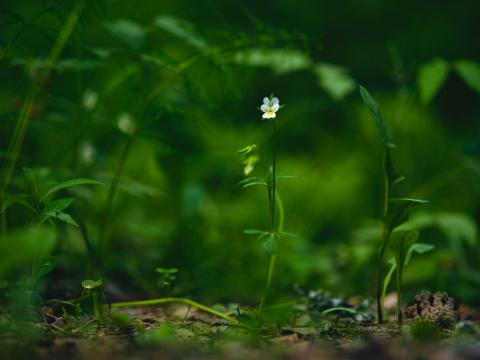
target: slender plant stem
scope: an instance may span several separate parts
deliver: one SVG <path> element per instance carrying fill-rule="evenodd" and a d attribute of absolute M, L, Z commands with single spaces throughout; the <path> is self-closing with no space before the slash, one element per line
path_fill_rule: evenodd
<path fill-rule="evenodd" d="M 57 62 L 60 55 L 72 33 L 79 19 L 85 4 L 85 0 L 77 0 L 76 4 L 69 15 L 54 44 L 46 60 L 46 63 L 39 79 L 32 84 L 27 94 L 26 99 L 19 114 L 12 138 L 7 151 L 7 163 L 2 173 L 0 189 L 0 208 L 2 207 L 5 193 L 9 185 L 13 171 L 17 162 L 19 154 L 23 144 L 33 106 L 39 94 L 44 82 Z M 3 233 L 6 233 L 6 211 L 2 213 L 2 219 L 1 224 Z"/>
<path fill-rule="evenodd" d="M 99 242 L 100 258 L 103 264 L 108 249 L 107 238 L 108 240 L 107 231 L 107 227 L 113 205 L 113 201 L 118 187 L 119 180 L 123 171 L 134 137 L 134 134 L 130 134 L 127 139 L 124 146 L 112 180 L 110 184 L 109 190 L 106 202 L 103 216 L 100 224 L 99 233 Z"/>
<path fill-rule="evenodd" d="M 381 324 L 383 323 L 382 283 L 383 281 L 383 264 L 385 252 L 388 244 L 391 233 L 386 224 L 383 224 L 383 230 L 382 243 L 379 252 L 378 262 L 377 285 L 377 313 L 378 323 Z M 389 188 L 389 179 L 386 173 L 384 176 L 384 202 L 383 217 L 387 216 L 388 210 L 388 205 L 390 189 Z"/>
<path fill-rule="evenodd" d="M 271 189 L 272 197 L 272 215 L 271 220 L 272 232 L 274 231 L 275 227 L 275 219 L 276 187 L 276 144 L 277 128 L 276 121 L 277 120 L 273 119 L 273 127 L 272 150 L 272 191 Z"/>
<path fill-rule="evenodd" d="M 264 291 L 260 300 L 258 311 L 261 312 L 262 310 L 269 292 L 272 280 L 276 262 L 277 254 L 273 254 L 275 255 L 270 256 L 267 276 L 267 280 L 265 286 Z"/>
<path fill-rule="evenodd" d="M 276 147 L 277 125 L 274 118 L 272 122 L 273 127 L 272 146 L 272 174 L 271 185 L 268 190 L 269 190 L 270 207 L 271 217 L 271 229 L 272 233 L 281 231 L 280 226 L 283 230 L 284 212 L 283 205 L 281 201 L 276 201 L 278 194 L 276 187 Z M 277 256 L 276 254 L 270 256 L 266 282 L 263 294 L 262 294 L 259 305 L 258 310 L 260 312 L 262 311 L 270 289 L 273 277 Z M 275 215 L 275 210 L 276 204 L 279 204 L 279 216 L 280 216 L 278 229 L 275 229 L 276 222 Z"/>
<path fill-rule="evenodd" d="M 402 275 L 402 266 L 399 264 L 397 264 L 397 272 L 396 270 L 397 276 L 397 315 L 399 330 L 401 332 L 403 316 L 401 310 L 402 293 L 401 289 Z"/>
<path fill-rule="evenodd" d="M 277 225 L 278 232 L 282 233 L 284 226 L 284 209 L 283 202 L 280 196 L 278 191 L 275 192 L 276 196 L 276 201 L 278 212 L 278 227 Z"/>
<path fill-rule="evenodd" d="M 223 319 L 229 322 L 234 324 L 238 324 L 238 320 L 232 317 L 222 313 L 214 309 L 189 299 L 173 297 L 167 298 L 160 298 L 149 300 L 122 302 L 113 303 L 110 307 L 114 308 L 135 307 L 156 305 L 170 303 L 182 303 L 194 307 Z"/>

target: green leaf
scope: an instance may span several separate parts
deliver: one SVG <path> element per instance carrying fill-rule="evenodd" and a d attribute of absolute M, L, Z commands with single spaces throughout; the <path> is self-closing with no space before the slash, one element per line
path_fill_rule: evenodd
<path fill-rule="evenodd" d="M 406 178 L 400 174 L 396 169 L 393 163 L 390 150 L 387 146 L 385 150 L 384 165 L 384 170 L 389 182 L 390 186 L 394 185 L 404 180 Z"/>
<path fill-rule="evenodd" d="M 242 231 L 244 232 L 242 233 L 249 235 L 261 235 L 266 233 L 266 231 L 255 229 L 247 229 Z"/>
<path fill-rule="evenodd" d="M 208 44 L 206 40 L 200 35 L 199 35 L 197 30 L 193 24 L 187 21 L 167 15 L 163 15 L 156 18 L 154 22 L 155 26 L 181 39 L 193 47 L 199 50 L 203 50 L 208 48 Z"/>
<path fill-rule="evenodd" d="M 424 200 L 404 198 L 394 199 L 389 200 L 389 207 L 387 215 L 383 220 L 386 225 L 390 231 L 392 231 L 399 226 L 408 221 L 408 212 L 413 208 L 422 205 L 426 204 L 429 202 Z"/>
<path fill-rule="evenodd" d="M 382 300 L 382 304 L 384 301 L 388 288 L 396 268 L 396 264 L 395 257 L 393 257 L 388 260 L 389 265 L 390 263 L 390 268 L 385 277 L 383 281 Z"/>
<path fill-rule="evenodd" d="M 476 222 L 470 215 L 463 213 L 448 212 L 430 213 L 423 212 L 414 215 L 408 224 L 412 227 L 421 229 L 422 228 L 437 227 L 445 236 L 447 240 L 454 244 L 460 242 L 464 242 L 473 247 L 477 244 L 478 231 Z"/>
<path fill-rule="evenodd" d="M 404 262 L 404 266 L 407 266 L 409 264 L 414 253 L 422 254 L 432 250 L 436 247 L 430 244 L 420 243 L 414 243 L 408 250 Z M 396 263 L 395 256 L 389 259 L 388 263 L 391 265 L 389 270 L 384 279 L 383 284 L 382 299 L 384 299 L 389 285 L 391 281 L 392 277 L 397 265 Z"/>
<path fill-rule="evenodd" d="M 300 177 L 299 176 L 285 175 L 280 175 L 276 176 L 277 181 L 279 179 L 300 179 Z"/>
<path fill-rule="evenodd" d="M 78 223 L 68 214 L 63 212 L 61 212 L 52 217 L 74 226 L 79 227 Z"/>
<path fill-rule="evenodd" d="M 4 198 L 2 203 L 2 207 L 0 210 L 0 214 L 7 210 L 9 207 L 15 204 L 21 205 L 35 213 L 37 212 L 35 208 L 30 204 L 29 199 L 30 201 L 30 196 L 26 194 L 21 194 L 11 195 L 7 194 Z"/>
<path fill-rule="evenodd" d="M 128 45 L 136 49 L 141 48 L 145 42 L 146 38 L 146 33 L 144 29 L 138 24 L 130 20 L 126 19 L 120 19 L 106 24 L 106 27 L 110 32 L 112 34 L 124 42 Z"/>
<path fill-rule="evenodd" d="M 364 102 L 367 106 L 370 113 L 377 126 L 382 140 L 384 144 L 387 148 L 395 148 L 396 146 L 394 143 L 385 121 L 376 102 L 364 86 L 359 85 L 359 91 L 362 98 Z"/>
<path fill-rule="evenodd" d="M 38 282 L 54 269 L 56 265 L 56 258 L 52 256 L 51 256 L 42 262 L 42 263 L 40 268 L 37 273 L 35 277 L 35 284 L 38 284 Z"/>
<path fill-rule="evenodd" d="M 103 185 L 103 183 L 99 181 L 91 179 L 83 178 L 78 178 L 76 179 L 72 179 L 58 184 L 49 189 L 40 199 L 39 201 L 42 202 L 49 196 L 54 193 L 60 190 L 70 187 L 82 185 Z"/>
<path fill-rule="evenodd" d="M 296 234 L 288 232 L 285 232 L 283 231 L 278 234 L 284 237 L 299 238 L 300 236 Z"/>
<path fill-rule="evenodd" d="M 459 60 L 454 63 L 454 67 L 459 76 L 464 80 L 467 85 L 479 94 L 480 94 L 480 64 L 469 60 Z"/>
<path fill-rule="evenodd" d="M 277 254 L 278 246 L 278 235 L 273 233 L 269 233 L 268 235 L 262 238 L 261 243 L 263 247 L 266 251 L 269 256 L 272 256 Z"/>
<path fill-rule="evenodd" d="M 47 216 L 54 216 L 58 213 L 61 212 L 67 208 L 74 202 L 74 198 L 64 198 L 52 201 L 46 203 L 42 211 L 42 215 Z"/>
<path fill-rule="evenodd" d="M 345 68 L 333 64 L 323 63 L 319 63 L 314 66 L 314 72 L 317 78 L 318 85 L 332 98 L 335 100 L 341 100 L 353 91 L 355 90 L 356 84 Z"/>
<path fill-rule="evenodd" d="M 254 186 L 267 186 L 267 183 L 263 181 L 258 181 L 260 182 L 250 182 L 246 184 L 245 184 L 241 187 L 246 188 Z"/>
<path fill-rule="evenodd" d="M 247 188 L 253 186 L 268 186 L 267 182 L 263 179 L 258 177 L 250 177 L 248 178 L 243 180 L 239 182 L 239 185 L 243 187 L 241 188 Z"/>
<path fill-rule="evenodd" d="M 271 68 L 274 73 L 278 75 L 282 75 L 306 69 L 311 66 L 311 60 L 305 53 L 295 49 L 274 49 L 253 48 L 236 52 L 233 56 L 233 62 L 240 65 L 255 67 L 266 67 Z"/>
<path fill-rule="evenodd" d="M 180 270 L 177 268 L 156 268 L 156 272 L 162 275 L 168 275 L 177 273 Z"/>
<path fill-rule="evenodd" d="M 390 246 L 394 254 L 397 266 L 403 268 L 405 264 L 406 260 L 407 254 L 419 237 L 419 231 L 413 230 L 415 231 L 396 231 L 392 233 L 390 241 Z"/>
<path fill-rule="evenodd" d="M 406 255 L 404 264 L 405 266 L 409 264 L 413 255 L 413 253 L 422 254 L 431 251 L 435 248 L 435 246 L 431 244 L 421 243 L 416 243 L 411 246 Z"/>
<path fill-rule="evenodd" d="M 425 104 L 429 103 L 433 99 L 440 89 L 444 83 L 447 78 L 449 70 L 449 66 L 448 63 L 441 59 L 437 58 L 421 66 L 420 69 L 417 80 L 417 84 L 419 89 L 420 97 L 421 101 Z"/>
<path fill-rule="evenodd" d="M 82 283 L 82 288 L 86 290 L 92 290 L 102 286 L 103 282 L 101 279 L 96 281 L 92 280 L 83 280 Z"/>
<path fill-rule="evenodd" d="M 86 71 L 94 69 L 100 67 L 102 63 L 99 61 L 86 58 L 70 58 L 68 59 L 62 59 L 57 61 L 52 67 L 58 72 L 73 71 Z M 46 69 L 52 66 L 47 59 L 43 58 L 14 58 L 11 62 L 11 66 L 23 66 L 28 71 L 36 70 L 34 71 L 36 72 L 40 70 Z"/>

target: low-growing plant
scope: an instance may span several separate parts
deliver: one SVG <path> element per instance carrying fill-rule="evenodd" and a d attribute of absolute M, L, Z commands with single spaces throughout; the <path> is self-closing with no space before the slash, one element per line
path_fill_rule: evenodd
<path fill-rule="evenodd" d="M 382 238 L 378 256 L 376 293 L 377 303 L 377 315 L 379 324 L 383 323 L 383 304 L 384 264 L 385 254 L 391 243 L 395 257 L 397 276 L 397 291 L 398 299 L 397 303 L 398 311 L 398 322 L 400 327 L 402 322 L 401 303 L 401 287 L 402 273 L 408 251 L 418 238 L 418 232 L 412 229 L 394 232 L 409 220 L 409 211 L 413 208 L 428 203 L 427 201 L 423 200 L 408 198 L 392 198 L 391 193 L 392 187 L 405 179 L 396 169 L 393 162 L 391 152 L 396 146 L 377 103 L 364 86 L 359 87 L 360 94 L 370 113 L 379 131 L 384 147 L 384 159 L 383 163 L 384 175 L 384 199 L 383 213 L 381 218 L 383 226 Z"/>
<path fill-rule="evenodd" d="M 272 155 L 271 164 L 268 168 L 267 175 L 263 177 L 253 176 L 248 176 L 254 171 L 256 163 L 261 159 L 258 153 L 258 148 L 256 144 L 249 145 L 238 152 L 242 155 L 242 162 L 244 166 L 244 173 L 247 178 L 240 182 L 243 188 L 254 186 L 262 186 L 266 187 L 268 195 L 268 205 L 270 217 L 270 230 L 247 229 L 243 233 L 253 235 L 257 235 L 259 240 L 269 257 L 269 262 L 266 281 L 263 293 L 260 299 L 258 310 L 261 312 L 265 303 L 271 285 L 276 262 L 279 241 L 282 237 L 295 235 L 283 231 L 284 223 L 284 208 L 276 184 L 278 178 L 281 178 L 277 174 L 277 130 L 278 126 L 276 117 L 276 113 L 284 106 L 279 104 L 279 99 L 272 95 L 263 99 L 263 103 L 259 109 L 263 112 L 262 118 L 270 122 L 272 126 Z"/>
<path fill-rule="evenodd" d="M 103 282 L 100 278 L 100 280 L 83 280 L 82 283 L 83 292 L 82 293 L 82 297 L 86 297 L 91 299 L 93 314 L 95 320 L 100 321 L 101 319 L 102 313 L 100 300 L 106 296 L 101 289 Z"/>
<path fill-rule="evenodd" d="M 178 273 L 178 269 L 176 268 L 166 268 L 158 267 L 160 268 L 156 268 L 156 272 L 159 276 L 159 285 L 161 286 L 170 287 L 172 283 L 172 282 L 176 280 L 176 274 Z"/>
<path fill-rule="evenodd" d="M 104 184 L 94 179 L 82 178 L 70 179 L 50 186 L 44 179 L 48 170 L 43 168 L 35 169 L 27 168 L 23 168 L 24 177 L 26 184 L 25 189 L 21 189 L 21 192 L 13 194 L 6 193 L 0 212 L 3 215 L 12 205 L 19 205 L 29 210 L 31 216 L 27 222 L 30 224 L 59 221 L 67 223 L 77 227 L 80 225 L 66 212 L 67 208 L 71 206 L 74 201 L 73 197 L 52 199 L 53 195 L 62 190 L 76 186 L 85 185 L 100 185 Z"/>

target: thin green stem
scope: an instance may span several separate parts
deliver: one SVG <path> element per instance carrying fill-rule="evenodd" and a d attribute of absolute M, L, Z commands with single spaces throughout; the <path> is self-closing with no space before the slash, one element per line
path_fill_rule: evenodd
<path fill-rule="evenodd" d="M 275 119 L 273 119 L 273 129 L 272 150 L 272 191 L 271 189 L 272 197 L 272 214 L 271 221 L 272 231 L 274 231 L 275 225 L 275 219 L 276 187 L 276 139 L 277 127 Z"/>
<path fill-rule="evenodd" d="M 280 196 L 278 191 L 275 192 L 276 197 L 276 201 L 278 212 L 278 224 L 277 228 L 279 233 L 281 233 L 283 231 L 284 225 L 284 209 L 283 202 Z"/>
<path fill-rule="evenodd" d="M 103 216 L 100 224 L 99 233 L 99 240 L 100 258 L 103 264 L 104 259 L 108 250 L 108 241 L 107 228 L 116 192 L 120 178 L 122 173 L 134 138 L 134 133 L 128 136 L 123 149 L 112 180 L 110 184 L 109 190 L 106 202 Z"/>
<path fill-rule="evenodd" d="M 401 289 L 402 277 L 402 266 L 398 263 L 397 270 L 397 315 L 399 330 L 401 332 L 403 316 L 401 311 L 402 293 Z"/>
<path fill-rule="evenodd" d="M 377 277 L 377 313 L 378 323 L 381 324 L 383 323 L 383 301 L 382 296 L 383 270 L 383 264 L 385 252 L 388 244 L 391 233 L 391 230 L 387 228 L 385 223 L 383 229 L 382 243 L 379 251 Z M 389 191 L 390 193 L 389 184 L 389 179 L 386 173 L 384 176 L 384 199 L 383 218 L 387 215 L 388 211 Z"/>
<path fill-rule="evenodd" d="M 259 304 L 258 311 L 260 312 L 262 311 L 270 289 L 273 277 L 273 275 L 275 267 L 277 255 L 275 254 L 271 256 L 270 257 L 266 284 Z"/>
<path fill-rule="evenodd" d="M 402 330 L 403 315 L 401 310 L 403 294 L 402 293 L 402 284 L 403 270 L 405 263 L 405 255 L 403 251 L 401 251 L 399 257 L 398 255 L 397 274 L 397 317 L 399 330 L 400 334 Z"/>
<path fill-rule="evenodd" d="M 238 320 L 232 317 L 227 315 L 207 306 L 201 304 L 192 300 L 184 298 L 170 297 L 168 298 L 160 298 L 149 300 L 134 301 L 124 302 L 119 302 L 111 304 L 112 309 L 113 308 L 138 307 L 156 305 L 170 303 L 182 303 L 194 307 L 223 319 L 233 324 L 238 324 Z"/>
<path fill-rule="evenodd" d="M 269 188 L 269 192 L 271 216 L 271 229 L 272 233 L 283 231 L 284 215 L 284 211 L 283 204 L 280 199 L 276 188 L 276 147 L 277 125 L 274 118 L 272 122 L 273 126 L 272 147 L 272 172 L 271 187 Z M 261 312 L 267 298 L 271 285 L 273 277 L 277 256 L 276 254 L 270 256 L 266 282 L 264 290 L 259 303 L 258 311 Z M 276 222 L 275 215 L 275 207 L 278 206 L 279 220 L 277 229 L 275 229 Z"/>

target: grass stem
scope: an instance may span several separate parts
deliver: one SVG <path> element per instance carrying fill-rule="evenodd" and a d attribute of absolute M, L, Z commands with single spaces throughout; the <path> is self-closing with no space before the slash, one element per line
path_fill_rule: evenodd
<path fill-rule="evenodd" d="M 223 319 L 233 324 L 238 324 L 238 320 L 212 308 L 201 304 L 190 299 L 173 297 L 169 297 L 167 298 L 160 298 L 148 300 L 133 301 L 125 302 L 118 302 L 111 305 L 112 308 L 117 308 L 134 307 L 149 306 L 162 304 L 173 303 L 182 303 L 194 307 Z"/>

